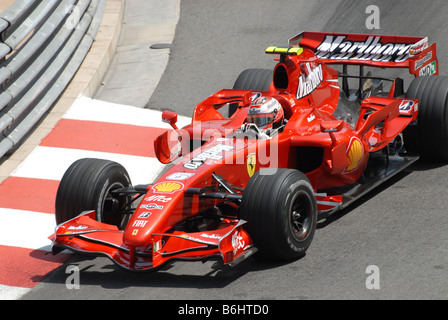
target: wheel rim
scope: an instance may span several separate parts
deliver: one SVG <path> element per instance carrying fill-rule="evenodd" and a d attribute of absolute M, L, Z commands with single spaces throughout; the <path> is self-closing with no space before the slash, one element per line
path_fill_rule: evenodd
<path fill-rule="evenodd" d="M 104 223 L 116 225 L 119 229 L 123 228 L 123 224 L 125 223 L 127 216 L 119 213 L 120 210 L 126 202 L 126 198 L 120 199 L 114 196 L 111 192 L 116 189 L 120 188 L 124 188 L 124 184 L 117 182 L 110 185 L 105 191 L 104 196 L 100 198 L 98 205 L 97 216 L 97 220 Z"/>
<path fill-rule="evenodd" d="M 309 233 L 311 229 L 313 217 L 313 208 L 311 200 L 308 194 L 304 191 L 300 191 L 295 197 L 292 202 L 292 205 L 290 213 L 291 228 L 294 238 L 298 241 L 304 241 Z"/>

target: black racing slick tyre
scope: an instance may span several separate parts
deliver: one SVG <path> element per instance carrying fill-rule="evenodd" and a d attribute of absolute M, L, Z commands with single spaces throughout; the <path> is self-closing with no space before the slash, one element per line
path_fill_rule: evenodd
<path fill-rule="evenodd" d="M 273 76 L 273 71 L 269 69 L 262 69 L 254 68 L 252 69 L 247 69 L 241 72 L 234 84 L 233 89 L 241 90 L 262 91 L 268 91 L 272 82 Z M 229 117 L 236 111 L 236 107 L 231 107 L 229 110 Z"/>
<path fill-rule="evenodd" d="M 419 104 L 418 117 L 416 126 L 409 126 L 404 132 L 404 140 L 407 152 L 418 153 L 426 160 L 448 162 L 448 76 L 427 76 L 414 79 L 410 85 L 405 98 L 418 99 Z"/>
<path fill-rule="evenodd" d="M 56 195 L 55 210 L 56 222 L 59 224 L 71 219 L 88 210 L 96 210 L 96 220 L 105 223 L 115 225 L 120 229 L 124 229 L 130 215 L 122 214 L 129 199 L 124 196 L 120 197 L 110 192 L 115 189 L 131 186 L 131 180 L 125 168 L 119 164 L 115 162 L 107 160 L 86 158 L 75 161 L 67 170 L 62 178 Z"/>
<path fill-rule="evenodd" d="M 272 82 L 273 75 L 273 71 L 269 69 L 247 69 L 242 71 L 238 77 L 234 84 L 233 89 L 245 90 L 260 91 L 268 91 L 270 86 Z"/>
<path fill-rule="evenodd" d="M 244 191 L 240 211 L 240 218 L 247 221 L 245 227 L 258 250 L 258 255 L 265 259 L 281 261 L 287 261 L 297 259 L 304 255 L 311 243 L 315 232 L 317 220 L 317 206 L 313 188 L 305 175 L 297 170 L 289 169 L 265 169 L 255 173 L 249 181 Z"/>

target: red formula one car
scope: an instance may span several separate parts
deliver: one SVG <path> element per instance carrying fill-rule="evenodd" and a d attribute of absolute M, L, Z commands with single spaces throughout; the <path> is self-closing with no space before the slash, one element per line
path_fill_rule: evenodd
<path fill-rule="evenodd" d="M 266 52 L 275 56 L 278 62 L 273 70 L 247 69 L 240 74 L 233 89 L 218 92 L 196 106 L 191 124 L 181 129 L 176 126 L 177 114 L 166 110 L 161 117 L 174 128 L 157 138 L 154 144 L 158 160 L 170 166 L 158 180 L 150 184 L 133 186 L 125 169 L 115 162 L 97 159 L 81 159 L 72 164 L 61 181 L 56 198 L 56 229 L 53 248 L 54 254 L 65 248 L 82 253 L 104 255 L 126 270 L 137 271 L 155 270 L 175 260 L 199 260 L 216 259 L 233 266 L 254 253 L 271 259 L 292 260 L 302 256 L 311 244 L 317 221 L 348 205 L 382 182 L 409 166 L 421 156 L 436 160 L 448 161 L 447 99 L 448 77 L 439 77 L 435 43 L 429 46 L 427 38 L 352 34 L 304 32 L 291 39 L 288 47 L 269 47 Z M 406 68 L 416 77 L 405 92 L 402 78 L 372 76 L 372 71 L 381 68 Z M 355 67 L 360 70 L 355 75 L 348 71 Z"/>

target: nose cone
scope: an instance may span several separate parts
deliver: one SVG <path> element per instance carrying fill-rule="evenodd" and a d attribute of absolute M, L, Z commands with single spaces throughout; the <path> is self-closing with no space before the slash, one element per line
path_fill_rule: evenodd
<path fill-rule="evenodd" d="M 125 244 L 135 247 L 147 246 L 152 243 L 151 234 L 156 233 L 164 233 L 174 223 L 179 219 L 179 212 L 181 215 L 183 203 L 185 186 L 183 182 L 177 181 L 162 181 L 151 186 L 141 203 L 132 216 L 125 230 L 123 238 Z"/>

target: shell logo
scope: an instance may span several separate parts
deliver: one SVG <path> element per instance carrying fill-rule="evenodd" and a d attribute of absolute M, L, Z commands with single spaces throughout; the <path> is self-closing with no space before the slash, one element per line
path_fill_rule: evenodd
<path fill-rule="evenodd" d="M 357 138 L 353 138 L 348 152 L 348 159 L 350 164 L 346 169 L 347 172 L 353 170 L 357 168 L 359 163 L 363 156 L 363 147 L 361 141 Z"/>
<path fill-rule="evenodd" d="M 152 186 L 153 191 L 156 193 L 168 193 L 173 194 L 174 192 L 182 190 L 184 187 L 184 185 L 182 183 L 178 182 L 161 182 Z"/>

